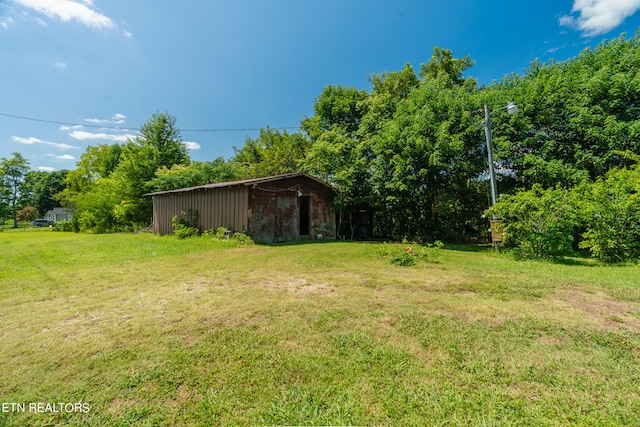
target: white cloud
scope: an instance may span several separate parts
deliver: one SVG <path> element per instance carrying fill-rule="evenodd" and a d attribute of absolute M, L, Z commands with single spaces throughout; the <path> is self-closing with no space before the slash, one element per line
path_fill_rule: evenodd
<path fill-rule="evenodd" d="M 20 143 L 30 145 L 37 144 L 41 144 L 55 147 L 62 150 L 76 149 L 80 149 L 80 147 L 70 145 L 61 143 L 57 143 L 39 139 L 40 138 L 31 137 L 23 138 L 25 137 L 12 136 L 12 140 Z"/>
<path fill-rule="evenodd" d="M 42 166 L 38 167 L 38 170 L 46 172 L 51 172 L 55 171 L 55 168 L 47 166 Z"/>
<path fill-rule="evenodd" d="M 57 156 L 58 159 L 65 160 L 75 160 L 75 157 L 71 155 L 66 154 L 66 155 Z"/>
<path fill-rule="evenodd" d="M 71 0 L 14 0 L 14 2 L 42 13 L 51 18 L 57 18 L 64 22 L 75 20 L 87 26 L 100 29 L 110 29 L 116 27 L 111 19 L 89 7 L 93 6 L 92 2 L 86 0 L 81 3 Z"/>
<path fill-rule="evenodd" d="M 15 24 L 15 20 L 10 17 L 0 22 L 0 26 L 5 29 L 8 29 L 9 25 L 11 25 Z"/>
<path fill-rule="evenodd" d="M 60 130 L 61 131 L 68 131 L 72 129 L 80 129 L 84 126 L 78 125 L 76 125 L 72 127 L 64 125 L 61 125 Z"/>
<path fill-rule="evenodd" d="M 593 36 L 606 33 L 612 30 L 618 26 L 628 17 L 634 14 L 640 7 L 640 0 L 574 0 L 572 13 L 579 13 L 578 18 L 568 15 L 561 16 L 559 20 L 561 25 L 579 29 L 583 34 L 583 36 Z"/>
<path fill-rule="evenodd" d="M 545 53 L 550 54 L 552 54 L 568 46 L 566 44 L 564 45 L 552 48 L 547 49 L 545 52 Z"/>
<path fill-rule="evenodd" d="M 201 146 L 199 143 L 195 142 L 189 142 L 183 141 L 183 142 L 188 150 L 198 150 L 202 147 Z"/>
<path fill-rule="evenodd" d="M 12 136 L 12 140 L 23 144 L 32 145 L 35 143 L 42 143 L 42 140 L 39 139 L 34 137 L 23 138 L 23 137 Z"/>
<path fill-rule="evenodd" d="M 54 63 L 54 67 L 61 69 L 66 69 L 67 65 L 67 64 L 61 61 L 57 61 Z"/>
<path fill-rule="evenodd" d="M 110 141 L 125 142 L 126 140 L 135 138 L 135 135 L 125 134 L 110 134 L 102 132 L 95 133 L 79 130 L 76 129 L 69 133 L 69 136 L 75 139 L 83 141 L 88 140 L 103 140 Z"/>
<path fill-rule="evenodd" d="M 131 32 L 124 30 L 123 33 L 125 36 L 126 37 L 130 39 L 133 39 L 133 36 Z"/>
<path fill-rule="evenodd" d="M 121 124 L 125 123 L 126 116 L 123 115 L 119 113 L 116 113 L 116 114 L 109 118 L 105 119 L 89 118 L 84 120 L 90 123 L 103 124 Z"/>

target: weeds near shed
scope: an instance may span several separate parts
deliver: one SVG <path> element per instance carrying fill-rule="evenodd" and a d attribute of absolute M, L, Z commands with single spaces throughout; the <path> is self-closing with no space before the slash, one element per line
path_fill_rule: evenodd
<path fill-rule="evenodd" d="M 403 240 L 403 244 L 399 244 L 385 243 L 377 252 L 378 256 L 387 259 L 392 263 L 401 266 L 415 266 L 420 262 L 437 263 L 438 252 L 443 246 L 442 242 L 437 241 L 433 244 L 424 245 L 416 243 L 409 243 Z"/>
<path fill-rule="evenodd" d="M 180 239 L 199 235 L 199 214 L 197 210 L 194 211 L 190 209 L 186 211 L 181 211 L 180 215 L 175 215 L 172 219 L 172 226 L 174 230 L 174 234 Z"/>
<path fill-rule="evenodd" d="M 232 240 L 236 241 L 239 245 L 250 245 L 254 243 L 250 236 L 244 232 L 234 232 L 224 227 L 220 227 L 216 229 L 205 230 L 202 236 L 216 240 Z"/>

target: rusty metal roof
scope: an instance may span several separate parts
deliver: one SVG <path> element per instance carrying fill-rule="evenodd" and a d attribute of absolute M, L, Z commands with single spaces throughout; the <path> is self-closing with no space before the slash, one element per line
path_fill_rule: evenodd
<path fill-rule="evenodd" d="M 223 182 L 214 183 L 198 186 L 158 192 L 144 194 L 144 196 L 153 196 L 166 194 L 187 192 L 199 190 L 221 188 L 225 188 L 244 185 L 247 186 L 298 177 L 304 177 L 315 181 L 329 188 L 333 191 L 336 191 L 331 185 L 304 172 L 293 172 L 295 173 L 290 173 L 272 176 L 242 180 Z"/>

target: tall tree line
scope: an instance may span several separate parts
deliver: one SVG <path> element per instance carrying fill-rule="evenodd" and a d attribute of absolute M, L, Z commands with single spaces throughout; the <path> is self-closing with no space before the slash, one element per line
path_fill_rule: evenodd
<path fill-rule="evenodd" d="M 435 47 L 431 58 L 416 71 L 408 63 L 399 71 L 370 75 L 371 90 L 335 85 L 325 87 L 313 102 L 313 115 L 302 120 L 299 131 L 292 133 L 266 128 L 255 138 L 247 138 L 230 159 L 218 158 L 208 162 L 191 161 L 172 115 L 156 113 L 141 129 L 139 137 L 121 144 L 92 146 L 82 155 L 76 170 L 66 173 L 65 188 L 55 198 L 64 205 L 75 209 L 79 229 L 105 231 L 149 224 L 151 216 L 150 200 L 143 193 L 223 181 L 271 175 L 302 170 L 329 182 L 337 189 L 336 209 L 346 218 L 355 215 L 363 205 L 376 210 L 376 233 L 383 236 L 433 238 L 462 241 L 488 237 L 485 211 L 489 206 L 488 167 L 482 123 L 484 104 L 496 110 L 513 100 L 521 110 L 513 117 L 497 110 L 492 118 L 499 193 L 508 194 L 560 187 L 566 189 L 604 179 L 610 171 L 631 167 L 634 158 L 624 153 L 640 154 L 640 103 L 640 38 L 619 36 L 564 62 L 533 62 L 521 75 L 513 73 L 488 86 L 481 86 L 470 76 L 474 62 L 470 57 L 456 58 L 450 50 Z"/>

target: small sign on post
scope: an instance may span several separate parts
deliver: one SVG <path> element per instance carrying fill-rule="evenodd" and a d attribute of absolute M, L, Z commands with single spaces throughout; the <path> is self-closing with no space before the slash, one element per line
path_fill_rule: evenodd
<path fill-rule="evenodd" d="M 491 220 L 490 222 L 492 241 L 495 242 L 502 242 L 504 239 L 504 221 L 502 220 Z"/>
<path fill-rule="evenodd" d="M 495 250 L 499 252 L 501 244 L 504 239 L 504 220 L 490 220 L 490 227 L 492 239 L 493 246 Z"/>

